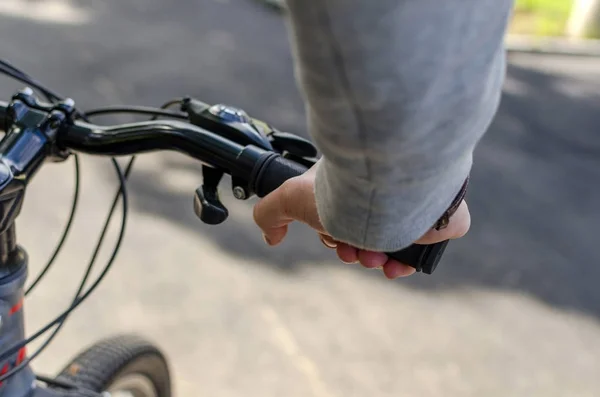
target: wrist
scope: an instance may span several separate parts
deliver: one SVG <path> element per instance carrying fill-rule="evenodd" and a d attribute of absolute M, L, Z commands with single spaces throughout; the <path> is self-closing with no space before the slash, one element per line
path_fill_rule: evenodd
<path fill-rule="evenodd" d="M 438 231 L 446 228 L 448 225 L 452 216 L 457 210 L 464 199 L 468 188 L 469 181 L 469 177 L 468 175 L 461 188 L 449 207 L 444 213 L 438 220 L 433 227 Z"/>

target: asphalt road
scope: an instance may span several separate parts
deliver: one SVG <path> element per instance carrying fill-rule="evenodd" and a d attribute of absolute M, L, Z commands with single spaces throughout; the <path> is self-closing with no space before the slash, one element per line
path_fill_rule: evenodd
<path fill-rule="evenodd" d="M 600 60 L 512 54 L 502 105 L 494 124 L 477 149 L 469 200 L 474 222 L 469 236 L 450 245 L 446 259 L 434 276 L 418 276 L 395 282 L 386 281 L 379 273 L 339 264 L 306 228 L 296 225 L 283 247 L 266 248 L 251 218 L 251 203 L 238 203 L 222 188 L 231 218 L 219 227 L 206 227 L 192 214 L 192 192 L 201 183 L 199 165 L 177 153 L 142 155 L 130 180 L 131 206 L 125 245 L 111 274 L 94 296 L 71 319 L 60 336 L 34 366 L 45 374 L 59 370 L 70 355 L 99 337 L 121 332 L 140 332 L 157 342 L 170 357 L 178 396 L 421 396 L 600 396 L 600 254 L 597 227 L 600 222 L 600 112 Z M 158 105 L 174 96 L 191 95 L 209 102 L 232 103 L 286 130 L 306 134 L 302 102 L 293 81 L 292 62 L 282 17 L 250 0 L 177 1 L 143 0 L 70 1 L 54 0 L 3 0 L 0 4 L 0 54 L 56 90 L 75 99 L 80 107 L 126 104 Z M 85 158 L 82 202 L 74 231 L 56 267 L 27 303 L 28 328 L 31 332 L 65 305 L 83 271 L 116 184 L 108 160 Z M 18 228 L 21 243 L 30 248 L 32 274 L 41 267 L 56 242 L 67 215 L 72 189 L 72 164 L 47 165 L 31 186 Z M 19 85 L 2 78 L 0 89 L 6 100 Z"/>

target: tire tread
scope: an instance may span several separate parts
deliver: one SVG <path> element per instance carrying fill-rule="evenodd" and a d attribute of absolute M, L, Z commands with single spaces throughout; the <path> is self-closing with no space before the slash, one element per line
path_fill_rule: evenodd
<path fill-rule="evenodd" d="M 73 358 L 69 364 L 64 367 L 56 379 L 76 384 L 87 389 L 97 392 L 104 392 L 108 385 L 126 370 L 128 366 L 141 360 L 156 359 L 165 366 L 159 370 L 164 371 L 163 378 L 167 384 L 154 386 L 163 388 L 162 395 L 159 390 L 160 397 L 170 397 L 170 381 L 167 361 L 162 352 L 150 342 L 143 338 L 135 335 L 118 335 L 97 342 Z M 152 378 L 153 382 L 161 382 L 161 380 Z"/>

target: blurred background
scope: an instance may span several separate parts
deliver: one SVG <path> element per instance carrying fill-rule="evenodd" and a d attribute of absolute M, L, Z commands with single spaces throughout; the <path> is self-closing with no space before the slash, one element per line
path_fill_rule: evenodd
<path fill-rule="evenodd" d="M 251 217 L 252 202 L 236 202 L 223 183 L 222 196 L 231 213 L 227 223 L 212 228 L 198 221 L 192 210 L 193 191 L 201 184 L 200 165 L 175 153 L 141 155 L 129 183 L 131 210 L 125 243 L 114 269 L 96 293 L 72 317 L 52 346 L 35 363 L 34 368 L 45 375 L 57 372 L 73 354 L 100 337 L 123 332 L 139 332 L 161 345 L 171 362 L 177 395 L 326 397 L 375 396 L 451 397 L 456 396 L 600 396 L 600 240 L 597 229 L 600 222 L 600 58 L 510 52 L 503 102 L 494 123 L 477 149 L 468 201 L 474 221 L 468 236 L 450 245 L 444 262 L 432 277 L 420 275 L 390 283 L 378 272 L 339 263 L 307 228 L 295 224 L 283 246 L 267 249 Z M 158 105 L 171 98 L 184 95 L 236 105 L 282 129 L 306 136 L 303 104 L 295 85 L 283 13 L 257 0 L 162 1 L 158 0 L 0 0 L 0 54 L 45 84 L 74 99 L 80 108 L 125 104 Z M 85 157 L 81 204 L 71 237 L 53 270 L 27 301 L 28 332 L 33 332 L 67 304 L 84 270 L 117 183 L 108 160 Z M 43 266 L 58 240 L 69 211 L 74 181 L 71 162 L 44 167 L 32 184 L 17 228 L 21 243 L 30 251 L 31 275 Z M 575 40 L 594 37 L 598 11 L 593 1 L 549 0 L 518 0 L 510 34 L 563 37 Z M 22 86 L 2 77 L 0 88 L 5 101 Z"/>
<path fill-rule="evenodd" d="M 519 34 L 549 36 L 567 36 L 573 38 L 598 38 L 600 34 L 599 2 L 595 0 L 515 0 L 515 9 L 510 33 Z"/>

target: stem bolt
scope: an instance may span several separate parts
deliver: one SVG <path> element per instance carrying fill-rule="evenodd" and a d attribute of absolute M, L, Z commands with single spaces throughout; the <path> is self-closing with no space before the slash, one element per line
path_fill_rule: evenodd
<path fill-rule="evenodd" d="M 235 186 L 233 189 L 233 194 L 235 198 L 239 200 L 243 200 L 247 197 L 245 189 L 239 186 Z"/>

